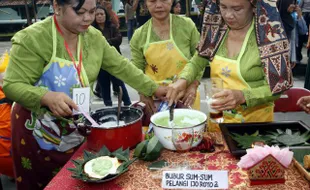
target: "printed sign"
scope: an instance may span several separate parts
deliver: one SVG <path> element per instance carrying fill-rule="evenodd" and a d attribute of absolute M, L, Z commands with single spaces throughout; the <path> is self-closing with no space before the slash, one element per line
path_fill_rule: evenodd
<path fill-rule="evenodd" d="M 163 173 L 162 184 L 162 188 L 175 189 L 228 189 L 228 171 L 224 171 L 200 170 L 187 170 L 183 171 L 164 171 Z"/>
<path fill-rule="evenodd" d="M 83 110 L 84 112 L 88 113 L 90 109 L 90 88 L 88 87 L 84 87 L 86 88 L 73 88 L 73 100 L 79 108 Z M 74 111 L 74 113 L 80 113 L 75 111 Z"/>

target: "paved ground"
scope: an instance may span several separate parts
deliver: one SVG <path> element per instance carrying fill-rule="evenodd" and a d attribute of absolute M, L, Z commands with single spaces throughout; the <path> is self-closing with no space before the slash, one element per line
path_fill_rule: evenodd
<path fill-rule="evenodd" d="M 292 120 L 290 121 L 300 120 L 304 122 L 308 125 L 310 126 L 310 116 L 302 112 L 298 112 L 296 113 L 275 113 L 275 120 L 279 121 L 286 120 Z M 130 58 L 130 49 L 128 43 L 127 38 L 123 37 L 123 42 L 121 46 L 121 51 L 124 56 L 128 58 Z M 1 176 L 4 189 L 5 190 L 11 190 L 15 189 L 15 184 L 6 178 L 7 177 Z M 295 76 L 294 79 L 294 86 L 297 87 L 303 87 L 304 83 L 304 76 Z M 98 109 L 104 107 L 102 100 L 95 98 L 91 106 L 92 109 Z M 128 91 L 131 99 L 133 101 L 138 101 L 138 95 L 136 91 L 129 86 L 127 86 Z M 0 42 L 0 54 L 2 54 L 5 50 L 9 50 L 11 46 L 11 44 L 8 40 L 8 42 Z M 201 111 L 202 111 L 206 113 L 207 112 L 206 107 L 206 103 L 204 99 L 205 98 L 202 98 L 201 103 Z M 116 97 L 112 95 L 113 103 L 114 106 L 118 105 L 117 104 L 117 99 Z M 306 58 L 302 59 L 302 64 L 306 64 Z M 303 53 L 304 58 L 306 54 L 305 49 Z M 200 88 L 201 94 L 204 94 L 202 90 Z"/>

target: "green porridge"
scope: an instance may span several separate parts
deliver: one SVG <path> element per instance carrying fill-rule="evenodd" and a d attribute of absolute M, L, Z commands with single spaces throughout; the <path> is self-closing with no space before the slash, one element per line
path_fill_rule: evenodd
<path fill-rule="evenodd" d="M 193 117 L 187 116 L 175 116 L 174 120 L 174 124 L 178 127 L 179 127 L 183 128 L 192 126 L 197 125 L 203 122 L 203 118 L 198 116 Z M 156 126 L 161 126 L 169 128 L 169 116 L 167 116 L 165 117 L 157 118 L 154 122 Z"/>

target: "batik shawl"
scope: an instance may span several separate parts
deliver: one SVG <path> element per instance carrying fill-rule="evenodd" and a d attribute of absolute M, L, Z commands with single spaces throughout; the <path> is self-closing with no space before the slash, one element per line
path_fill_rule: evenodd
<path fill-rule="evenodd" d="M 255 4 L 255 0 L 249 0 L 255 8 L 254 14 L 256 38 L 259 50 L 261 61 L 266 78 L 271 90 L 272 94 L 277 94 L 289 89 L 293 84 L 292 74 L 289 60 L 289 49 L 290 47 L 280 17 L 279 13 L 276 7 L 276 0 L 258 0 Z M 213 59 L 225 35 L 228 31 L 228 27 L 222 17 L 217 3 L 213 2 L 209 0 L 206 5 L 202 28 L 201 29 L 201 37 L 197 48 L 199 55 L 206 58 L 210 61 Z"/>

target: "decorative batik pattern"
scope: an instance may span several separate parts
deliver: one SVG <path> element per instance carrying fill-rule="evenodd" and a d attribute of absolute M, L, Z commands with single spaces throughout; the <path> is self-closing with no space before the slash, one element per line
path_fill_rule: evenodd
<path fill-rule="evenodd" d="M 262 64 L 267 81 L 273 94 L 278 94 L 288 89 L 293 86 L 292 74 L 289 59 L 289 43 L 282 25 L 279 13 L 276 7 L 275 1 L 265 0 L 249 0 L 253 5 L 255 2 L 255 20 L 256 38 L 259 49 Z M 228 28 L 220 14 L 218 5 L 209 0 L 206 7 L 204 16 L 200 42 L 197 48 L 199 55 L 206 58 L 211 61 L 212 61 L 228 29 Z"/>
<path fill-rule="evenodd" d="M 219 10 L 218 5 L 209 1 L 205 9 L 205 15 L 204 13 L 203 23 L 201 31 L 201 36 L 200 41 L 197 47 L 200 56 L 208 58 L 210 60 L 212 60 L 220 45 L 220 43 L 225 35 L 227 31 L 227 25 L 225 25 L 222 17 L 219 13 Z"/>
<path fill-rule="evenodd" d="M 292 86 L 293 83 L 291 69 L 289 59 L 289 43 L 286 36 L 282 23 L 280 21 L 280 16 L 276 8 L 276 3 L 271 1 L 263 0 L 259 0 L 257 4 L 255 13 L 257 42 L 259 47 L 260 55 L 264 68 L 264 73 L 265 71 L 267 81 L 273 94 L 279 93 L 288 89 Z"/>

